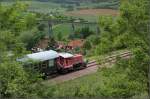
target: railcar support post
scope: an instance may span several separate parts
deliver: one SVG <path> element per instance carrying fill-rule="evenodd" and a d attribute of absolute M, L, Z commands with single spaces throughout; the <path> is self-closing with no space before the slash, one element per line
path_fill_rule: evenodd
<path fill-rule="evenodd" d="M 50 19 L 48 22 L 48 28 L 49 28 L 48 32 L 49 40 L 52 34 L 52 21 Z"/>

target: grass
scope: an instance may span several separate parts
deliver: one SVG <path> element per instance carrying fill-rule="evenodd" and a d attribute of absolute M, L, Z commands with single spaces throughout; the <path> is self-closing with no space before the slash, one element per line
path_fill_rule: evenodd
<path fill-rule="evenodd" d="M 115 0 L 110 0 L 112 1 L 104 1 L 97 3 L 81 3 L 81 6 L 79 7 L 84 8 L 107 8 L 118 9 L 119 1 Z"/>
<path fill-rule="evenodd" d="M 29 6 L 28 10 L 30 11 L 41 12 L 39 13 L 44 13 L 57 12 L 55 11 L 59 12 L 63 12 L 62 13 L 67 9 L 61 7 L 61 5 L 56 3 L 48 2 L 33 1 L 20 1 L 20 2 L 28 4 Z M 13 4 L 14 2 L 7 1 L 5 2 L 1 2 L 3 6 L 4 4 L 5 6 Z"/>
<path fill-rule="evenodd" d="M 72 31 L 71 25 L 69 24 L 59 24 L 53 27 L 53 35 L 56 39 L 59 32 L 61 32 L 63 37 L 61 38 L 68 38 L 69 35 Z"/>
<path fill-rule="evenodd" d="M 49 90 L 49 92 L 52 92 L 50 93 L 53 97 L 57 97 L 60 96 L 58 97 L 74 96 L 86 96 L 87 94 L 89 95 L 93 95 L 97 96 L 100 95 L 100 92 L 95 90 L 98 90 L 103 84 L 102 77 L 100 73 L 101 72 L 96 72 L 96 73 L 89 75 L 79 78 L 75 79 L 76 80 L 72 80 L 59 84 L 53 84 L 50 82 L 47 83 L 51 83 L 49 87 L 50 87 Z"/>
<path fill-rule="evenodd" d="M 43 13 L 57 12 L 56 11 L 63 13 L 66 9 L 65 8 L 61 8 L 61 5 L 59 4 L 54 3 L 50 2 L 46 2 L 32 1 L 27 1 L 30 3 L 29 10 L 32 11 Z"/>
<path fill-rule="evenodd" d="M 65 39 L 68 38 L 68 37 L 72 32 L 73 34 L 72 25 L 70 24 L 65 23 L 63 24 L 59 24 L 54 26 L 53 29 L 53 34 L 54 38 L 58 39 L 57 38 L 58 33 L 60 33 L 61 32 L 63 37 L 61 37 Z M 75 26 L 75 30 L 77 30 L 87 26 L 89 26 L 92 31 L 96 32 L 96 26 L 92 25 L 86 25 L 80 24 L 76 24 Z"/>

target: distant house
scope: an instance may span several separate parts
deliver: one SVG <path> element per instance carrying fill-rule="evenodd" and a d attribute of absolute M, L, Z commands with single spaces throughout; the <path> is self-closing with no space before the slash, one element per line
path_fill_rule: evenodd
<path fill-rule="evenodd" d="M 72 50 L 76 48 L 82 48 L 84 43 L 84 40 L 80 39 L 76 40 L 73 40 L 68 43 L 69 44 L 65 44 L 62 42 L 57 42 L 57 51 L 59 49 Z"/>
<path fill-rule="evenodd" d="M 66 45 L 62 42 L 58 41 L 57 44 L 57 49 L 65 49 L 66 47 Z"/>
<path fill-rule="evenodd" d="M 68 49 L 74 49 L 80 47 L 78 48 L 82 48 L 84 43 L 84 40 L 80 39 L 76 40 L 70 41 L 66 47 Z"/>

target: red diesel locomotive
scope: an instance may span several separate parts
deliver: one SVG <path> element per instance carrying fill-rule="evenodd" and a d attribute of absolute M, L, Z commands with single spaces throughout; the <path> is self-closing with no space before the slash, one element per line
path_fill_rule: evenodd
<path fill-rule="evenodd" d="M 67 72 L 69 70 L 74 70 L 84 68 L 86 67 L 86 62 L 84 62 L 83 57 L 81 54 L 77 54 L 73 55 L 68 53 L 60 53 L 58 59 L 57 57 L 56 62 L 57 70 L 60 72 Z"/>

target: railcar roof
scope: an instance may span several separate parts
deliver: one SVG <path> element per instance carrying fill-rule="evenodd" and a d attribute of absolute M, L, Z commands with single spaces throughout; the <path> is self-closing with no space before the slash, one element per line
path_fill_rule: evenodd
<path fill-rule="evenodd" d="M 73 55 L 69 53 L 59 53 L 59 57 L 60 56 L 64 58 L 69 58 L 73 57 Z"/>
<path fill-rule="evenodd" d="M 21 61 L 34 60 L 38 61 L 42 61 L 51 60 L 56 58 L 59 57 L 57 52 L 52 50 L 48 50 L 50 51 L 45 51 L 31 54 L 26 55 L 25 58 L 19 60 Z"/>

